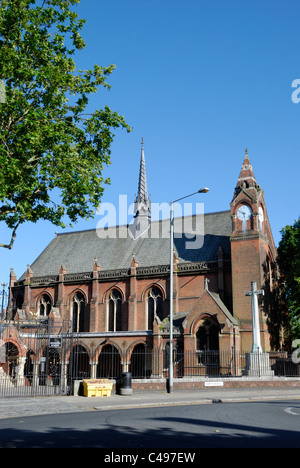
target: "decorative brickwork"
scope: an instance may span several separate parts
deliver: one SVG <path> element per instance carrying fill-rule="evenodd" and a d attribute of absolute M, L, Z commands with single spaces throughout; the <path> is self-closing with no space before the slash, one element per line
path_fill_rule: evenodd
<path fill-rule="evenodd" d="M 94 375 L 98 360 L 105 346 L 111 346 L 118 353 L 121 369 L 126 370 L 131 366 L 128 357 L 137 349 L 167 350 L 170 330 L 169 316 L 170 300 L 173 300 L 174 310 L 173 334 L 175 351 L 200 352 L 204 351 L 223 352 L 239 351 L 246 352 L 250 350 L 252 341 L 251 316 L 251 299 L 244 294 L 255 280 L 259 289 L 272 290 L 271 281 L 276 260 L 276 252 L 266 208 L 263 191 L 257 183 L 246 151 L 245 156 L 229 211 L 204 215 L 204 241 L 202 247 L 192 252 L 185 249 L 184 239 L 175 239 L 174 276 L 174 292 L 170 295 L 169 239 L 164 237 L 152 239 L 143 236 L 111 239 L 100 236 L 94 230 L 57 235 L 21 278 L 17 279 L 12 269 L 10 283 L 10 301 L 7 319 L 20 323 L 23 328 L 30 322 L 40 323 L 48 320 L 58 328 L 67 322 L 80 339 L 80 345 L 90 357 L 90 363 Z M 266 352 L 270 350 L 270 336 L 268 326 L 271 307 L 271 295 L 267 293 L 260 305 L 260 323 L 262 348 Z M 140 182 L 144 203 L 150 206 L 147 194 L 144 154 L 142 152 Z M 46 294 L 51 304 L 50 309 L 41 307 L 41 300 Z M 162 231 L 166 231 L 168 220 L 158 222 Z M 161 302 L 158 308 L 155 302 L 157 296 Z"/>

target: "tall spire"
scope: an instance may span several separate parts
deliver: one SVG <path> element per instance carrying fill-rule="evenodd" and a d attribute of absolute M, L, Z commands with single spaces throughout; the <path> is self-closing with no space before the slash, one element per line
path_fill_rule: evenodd
<path fill-rule="evenodd" d="M 138 193 L 135 199 L 134 207 L 135 215 L 133 221 L 129 227 L 129 231 L 133 238 L 136 239 L 146 232 L 150 226 L 150 220 L 151 204 L 149 196 L 148 198 L 147 188 L 146 169 L 145 165 L 144 146 L 144 141 L 142 137 L 141 150 L 141 154 L 139 176 L 138 189 Z"/>
<path fill-rule="evenodd" d="M 243 189 L 250 190 L 256 190 L 258 186 L 253 172 L 252 166 L 249 159 L 248 153 L 248 149 L 246 147 L 245 154 L 243 164 L 241 169 L 235 190 L 235 195 L 241 191 Z"/>
<path fill-rule="evenodd" d="M 248 149 L 246 147 L 245 154 L 245 155 L 243 163 L 239 177 L 238 182 L 238 183 L 243 184 L 243 182 L 247 182 L 245 183 L 250 187 L 252 187 L 256 185 L 256 180 L 253 171 L 252 166 L 249 159 L 248 153 Z"/>
<path fill-rule="evenodd" d="M 150 213 L 150 205 L 151 207 L 150 201 L 148 197 L 147 188 L 146 169 L 144 151 L 144 140 L 142 137 L 141 148 L 141 154 L 140 165 L 139 176 L 138 189 L 138 193 L 135 200 L 135 208 L 136 216 L 141 211 L 146 211 Z"/>
<path fill-rule="evenodd" d="M 141 148 L 141 153 L 140 168 L 139 177 L 138 190 L 137 201 L 146 203 L 147 199 L 148 199 L 147 188 L 146 169 L 145 165 L 144 148 L 144 141 L 142 137 Z"/>

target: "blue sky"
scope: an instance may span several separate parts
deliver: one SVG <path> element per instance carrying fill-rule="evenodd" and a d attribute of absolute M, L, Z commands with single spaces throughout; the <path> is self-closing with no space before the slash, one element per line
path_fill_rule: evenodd
<path fill-rule="evenodd" d="M 268 213 L 276 245 L 281 237 L 279 230 L 299 217 L 299 185 L 300 105 L 292 102 L 292 81 L 300 78 L 300 4 L 298 0 L 82 0 L 76 11 L 87 21 L 82 34 L 88 46 L 74 57 L 79 68 L 90 68 L 96 63 L 103 66 L 115 64 L 116 68 L 109 80 L 111 91 L 101 90 L 91 98 L 91 109 L 101 108 L 105 105 L 125 116 L 127 123 L 133 127 L 132 134 L 117 130 L 112 149 L 112 163 L 103 173 L 111 179 L 111 185 L 106 188 L 102 201 L 118 205 L 118 195 L 127 195 L 129 204 L 133 202 L 137 189 L 141 142 L 144 137 L 148 187 L 153 202 L 168 202 L 195 191 L 202 186 L 209 186 L 210 192 L 192 201 L 205 202 L 205 212 L 228 210 L 247 147 L 257 182 L 264 188 Z M 61 229 L 45 222 L 35 224 L 27 223 L 20 228 L 12 251 L 1 249 L 0 281 L 7 283 L 11 266 L 19 277 Z M 95 228 L 99 218 L 88 221 L 80 221 L 72 228 L 78 230 Z M 0 225 L 1 242 L 9 240 L 4 227 Z"/>

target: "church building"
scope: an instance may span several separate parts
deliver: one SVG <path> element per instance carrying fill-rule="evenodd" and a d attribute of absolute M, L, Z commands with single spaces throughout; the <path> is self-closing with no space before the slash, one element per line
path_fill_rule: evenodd
<path fill-rule="evenodd" d="M 272 291 L 276 270 L 276 252 L 262 188 L 257 183 L 247 150 L 235 186 L 233 181 L 233 199 L 228 201 L 228 211 L 191 215 L 188 220 L 183 217 L 175 218 L 174 231 L 173 294 L 170 290 L 170 219 L 151 221 L 151 203 L 148 195 L 144 151 L 142 144 L 138 189 L 135 201 L 135 217 L 130 225 L 57 234 L 50 243 L 19 279 L 11 268 L 10 281 L 10 297 L 7 319 L 18 324 L 18 329 L 29 333 L 36 325 L 47 323 L 52 329 L 76 337 L 77 346 L 87 358 L 89 377 L 103 376 L 104 356 L 116 357 L 120 371 L 132 370 L 134 376 L 134 363 L 140 355 L 145 357 L 148 374 L 163 375 L 167 366 L 163 356 L 167 356 L 171 325 L 173 329 L 174 351 L 176 356 L 185 356 L 177 375 L 184 376 L 189 367 L 188 356 L 197 356 L 197 373 L 193 363 L 194 375 L 201 375 L 201 356 L 205 353 L 227 354 L 249 352 L 252 344 L 251 298 L 244 293 L 251 288 L 251 283 L 256 282 L 258 288 L 264 290 L 264 295 L 259 298 L 259 320 L 261 344 L 264 352 L 272 351 L 274 341 L 272 322 L 273 318 Z M 191 242 L 197 240 L 194 228 L 197 223 L 203 227 L 200 244 L 191 248 Z M 19 355 L 26 355 L 27 349 L 21 350 L 22 341 L 15 336 L 15 342 Z M 173 300 L 173 323 L 170 325 L 170 300 Z M 152 363 L 147 361 L 148 351 L 152 353 Z M 174 365 L 180 361 L 179 357 L 174 357 Z M 157 355 L 157 363 L 153 359 L 153 355 Z M 231 374 L 227 366 L 226 373 Z"/>

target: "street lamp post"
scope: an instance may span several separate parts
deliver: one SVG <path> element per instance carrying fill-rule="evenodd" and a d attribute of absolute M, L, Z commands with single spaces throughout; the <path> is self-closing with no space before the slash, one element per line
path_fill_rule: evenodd
<path fill-rule="evenodd" d="M 192 196 L 198 193 L 206 193 L 210 190 L 206 187 L 198 190 L 198 191 L 180 198 L 176 200 L 170 202 L 170 327 L 169 338 L 170 342 L 169 347 L 169 381 L 168 392 L 171 393 L 173 392 L 173 261 L 174 239 L 174 203 L 175 203 L 184 199 Z"/>

